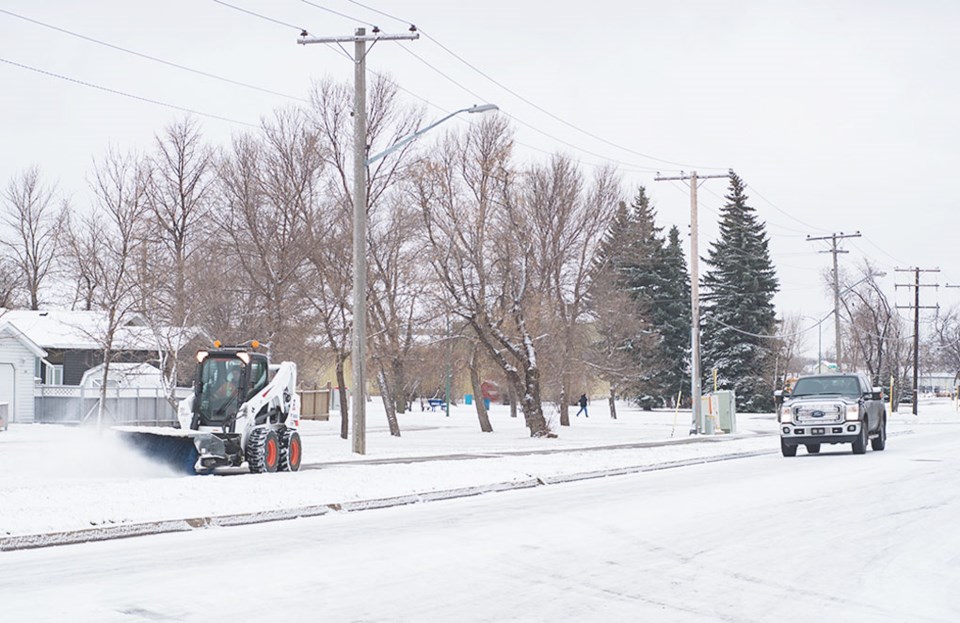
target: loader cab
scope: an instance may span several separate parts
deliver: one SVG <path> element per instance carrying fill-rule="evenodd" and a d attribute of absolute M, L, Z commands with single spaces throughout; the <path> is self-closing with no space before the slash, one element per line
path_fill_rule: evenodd
<path fill-rule="evenodd" d="M 201 352 L 197 355 L 198 362 L 193 409 L 194 428 L 201 426 L 214 426 L 223 427 L 229 432 L 233 432 L 236 418 L 239 408 L 266 385 L 268 377 L 268 360 L 264 355 L 237 349 L 221 349 Z"/>

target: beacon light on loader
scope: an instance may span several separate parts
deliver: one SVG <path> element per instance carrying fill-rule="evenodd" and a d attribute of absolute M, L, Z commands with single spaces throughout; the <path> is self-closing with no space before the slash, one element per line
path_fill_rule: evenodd
<path fill-rule="evenodd" d="M 296 364 L 288 361 L 272 366 L 264 354 L 233 348 L 217 346 L 216 350 L 198 352 L 194 393 L 180 402 L 178 410 L 178 427 L 117 427 L 118 434 L 146 454 L 187 473 L 207 473 L 218 467 L 248 465 L 251 472 L 299 471 L 302 451 L 299 433 L 300 407 L 296 389 Z"/>

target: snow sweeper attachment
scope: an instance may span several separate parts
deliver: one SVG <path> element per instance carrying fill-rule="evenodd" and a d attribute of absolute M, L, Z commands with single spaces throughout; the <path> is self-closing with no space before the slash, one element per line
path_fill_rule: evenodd
<path fill-rule="evenodd" d="M 218 467 L 248 465 L 251 472 L 299 471 L 301 459 L 301 441 L 299 433 L 300 407 L 296 389 L 296 364 L 291 361 L 272 366 L 265 355 L 242 348 L 221 348 L 217 342 L 215 350 L 202 350 L 197 353 L 197 369 L 193 395 L 186 398 L 178 405 L 178 428 L 150 427 L 116 427 L 117 434 L 143 454 L 185 473 L 208 473 Z"/>

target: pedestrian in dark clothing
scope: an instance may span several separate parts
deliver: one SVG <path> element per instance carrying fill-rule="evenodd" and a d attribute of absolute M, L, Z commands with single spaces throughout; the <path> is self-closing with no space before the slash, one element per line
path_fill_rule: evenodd
<path fill-rule="evenodd" d="M 589 417 L 587 411 L 587 405 L 588 401 L 586 395 L 582 394 L 579 399 L 578 403 L 580 407 L 579 411 L 577 412 L 576 417 L 578 417 L 582 411 L 585 417 Z"/>

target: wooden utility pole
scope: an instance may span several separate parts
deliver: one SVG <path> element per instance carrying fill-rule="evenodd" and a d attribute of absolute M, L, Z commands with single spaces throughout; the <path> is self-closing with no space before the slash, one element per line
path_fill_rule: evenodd
<path fill-rule="evenodd" d="M 352 452 L 365 455 L 365 393 L 366 381 L 365 368 L 366 346 L 366 235 L 367 173 L 366 66 L 367 42 L 419 39 L 419 35 L 412 26 L 410 34 L 382 34 L 376 26 L 370 36 L 364 28 L 356 28 L 354 36 L 313 37 L 304 31 L 297 40 L 298 44 L 337 43 L 353 42 L 355 71 L 354 125 L 353 268 L 353 325 L 351 358 L 353 391 L 352 395 L 353 427 Z"/>
<path fill-rule="evenodd" d="M 895 284 L 895 288 L 905 287 L 910 288 L 914 288 L 914 324 L 913 347 L 913 378 L 912 411 L 914 415 L 918 415 L 918 395 L 919 391 L 918 382 L 919 354 L 919 313 L 920 309 L 936 309 L 938 306 L 927 306 L 921 307 L 919 297 L 921 287 L 939 287 L 939 284 L 920 284 L 920 272 L 930 272 L 935 273 L 940 272 L 939 268 L 933 269 L 907 268 L 908 269 L 895 268 L 896 272 L 913 272 L 915 277 L 914 284 Z M 906 308 L 908 309 L 912 306 L 902 306 L 898 305 L 897 308 Z"/>
<path fill-rule="evenodd" d="M 842 371 L 842 352 L 841 333 L 839 309 L 839 286 L 838 263 L 837 255 L 841 253 L 848 253 L 849 251 L 839 249 L 837 243 L 839 239 L 861 237 L 860 231 L 851 234 L 835 233 L 828 236 L 815 237 L 807 236 L 806 241 L 828 240 L 832 240 L 832 249 L 820 253 L 829 252 L 833 254 L 833 272 L 834 306 L 836 362 L 838 372 Z"/>
<path fill-rule="evenodd" d="M 706 427 L 712 428 L 713 420 L 706 422 L 702 413 L 701 398 L 700 357 L 700 332 L 698 250 L 698 205 L 697 198 L 698 180 L 729 177 L 729 173 L 699 176 L 695 170 L 688 175 L 681 172 L 680 176 L 665 177 L 658 174 L 655 178 L 656 181 L 690 181 L 691 229 L 691 336 L 691 382 L 692 416 L 691 433 L 713 433 Z"/>

